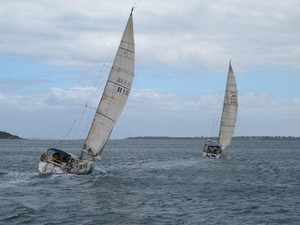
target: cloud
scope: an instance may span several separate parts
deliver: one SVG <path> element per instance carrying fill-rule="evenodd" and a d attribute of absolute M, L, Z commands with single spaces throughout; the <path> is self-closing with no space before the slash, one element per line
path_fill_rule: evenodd
<path fill-rule="evenodd" d="M 83 88 L 79 87 L 75 87 L 75 88 L 66 89 L 58 88 L 52 88 L 50 91 L 49 95 L 43 100 L 45 104 L 52 107 L 54 106 L 65 107 L 69 107 L 68 108 L 76 106 L 78 107 L 79 104 L 85 104 L 88 100 L 91 95 L 96 91 L 94 88 L 85 87 Z"/>
<path fill-rule="evenodd" d="M 123 113 L 118 121 L 112 134 L 112 138 L 124 138 L 128 135 L 133 136 L 151 135 L 156 136 L 162 135 L 167 136 L 206 136 L 217 135 L 218 131 L 221 114 L 221 108 L 223 99 L 218 95 L 180 95 L 173 93 L 164 93 L 149 89 L 142 89 L 138 90 L 133 90 Z M 88 108 L 84 107 L 87 99 L 91 96 L 91 88 L 76 88 L 66 89 L 54 88 L 49 92 L 33 96 L 29 95 L 0 95 L 0 105 L 4 106 L 0 113 L 1 124 L 3 128 L 8 128 L 8 130 L 19 129 L 16 133 L 21 136 L 26 137 L 61 138 L 65 135 L 74 121 L 81 122 L 83 127 L 80 131 L 80 138 L 84 138 L 87 132 L 95 112 L 92 108 L 97 106 L 100 95 L 95 98 Z M 235 135 L 300 135 L 300 133 L 294 132 L 297 130 L 297 123 L 292 123 L 289 121 L 299 121 L 300 109 L 300 98 L 278 98 L 266 93 L 259 94 L 253 93 L 242 93 L 239 98 L 239 107 L 237 125 Z M 274 129 L 277 123 L 280 125 L 280 129 Z M 85 109 L 86 115 L 81 115 Z"/>
<path fill-rule="evenodd" d="M 250 118 L 254 118 L 258 119 L 258 118 L 267 120 L 271 119 L 278 120 L 282 120 L 287 119 L 292 121 L 297 119 L 299 116 L 300 105 L 299 102 L 300 98 L 296 97 L 290 98 L 291 97 L 281 98 L 275 97 L 268 93 L 263 93 L 259 94 L 255 93 L 243 93 L 240 98 L 240 109 L 244 117 Z"/>
<path fill-rule="evenodd" d="M 133 92 L 121 120 L 120 124 L 124 126 L 118 130 L 124 134 L 137 135 L 151 135 L 155 136 L 159 135 L 174 136 L 216 136 L 218 132 L 222 108 L 223 97 L 216 95 L 190 95 L 182 96 L 175 94 L 167 94 L 161 93 L 151 90 L 146 89 Z M 266 93 L 256 94 L 258 93 L 242 93 L 239 98 L 239 105 L 236 134 L 237 136 L 248 135 L 300 135 L 300 133 L 295 133 L 300 113 L 300 98 L 279 98 Z M 291 120 L 296 122 L 291 124 Z"/>
<path fill-rule="evenodd" d="M 212 95 L 192 96 L 186 95 L 180 96 L 174 93 L 164 93 L 158 92 L 154 90 L 148 89 L 144 89 L 142 90 L 136 90 L 131 94 L 128 105 L 128 111 L 133 114 L 135 113 L 139 115 L 145 114 L 146 115 L 152 114 L 166 116 L 173 116 L 185 114 L 187 116 L 191 113 L 198 113 L 202 111 L 200 109 L 205 107 L 208 112 L 215 108 L 216 103 L 217 99 Z M 139 108 L 138 112 L 135 108 Z"/>
<path fill-rule="evenodd" d="M 76 122 L 77 130 L 80 122 L 82 126 L 78 136 L 68 136 L 68 138 L 83 138 L 87 131 L 93 117 L 95 110 L 93 107 L 97 107 L 98 101 L 91 97 L 96 96 L 94 88 L 85 87 L 85 88 L 76 87 L 68 89 L 52 88 L 49 92 L 45 92 L 25 94 L 0 94 L 0 105 L 3 107 L 0 113 L 1 127 L 2 130 L 12 131 L 22 137 L 29 138 L 33 137 L 44 138 L 63 138 L 72 125 Z M 73 135 L 79 131 L 73 129 L 71 135 Z M 91 101 L 87 102 L 88 98 Z"/>
<path fill-rule="evenodd" d="M 29 94 L 25 95 L 15 94 L 0 94 L 0 104 L 8 107 L 30 111 L 33 111 L 42 109 L 49 109 L 53 110 L 55 107 L 60 108 L 72 108 L 79 105 L 79 104 L 83 105 L 92 95 L 96 91 L 92 88 L 87 87 L 83 88 L 79 87 L 67 89 L 57 88 L 53 88 L 48 92 L 44 92 L 36 94 Z"/>
<path fill-rule="evenodd" d="M 298 38 L 300 34 L 298 23 L 300 19 L 300 9 L 296 0 L 289 0 L 275 3 L 270 0 L 262 2 L 257 0 L 251 1 L 204 1 L 192 0 L 187 3 L 177 0 L 165 2 L 155 0 L 150 2 L 140 0 L 134 13 L 137 58 L 140 64 L 166 64 L 187 67 L 200 67 L 210 70 L 220 70 L 232 57 L 240 68 L 247 68 L 259 65 L 274 64 L 299 68 L 300 44 Z M 89 66 L 105 62 L 108 52 L 113 54 L 120 38 L 132 4 L 130 1 L 122 1 L 122 8 L 118 1 L 95 1 L 64 0 L 38 1 L 34 0 L 26 1 L 7 1 L 1 2 L 0 37 L 0 54 L 33 55 L 40 56 L 44 63 L 60 65 L 82 65 Z"/>
<path fill-rule="evenodd" d="M 218 117 L 221 117 L 222 103 L 223 105 L 223 96 L 215 94 L 207 95 L 208 94 L 196 95 L 181 95 L 169 93 L 162 93 L 147 89 L 142 90 L 135 90 L 131 95 L 128 102 L 127 113 L 135 113 L 139 115 L 144 114 L 151 114 L 167 116 L 178 114 L 183 117 L 193 115 L 194 119 L 198 115 L 201 117 L 206 117 L 213 114 L 220 114 Z M 300 103 L 300 97 L 285 97 L 279 98 L 268 93 L 255 93 L 249 92 L 245 93 L 239 94 L 239 116 L 248 117 L 246 118 L 276 119 L 283 116 L 289 119 L 295 119 L 299 117 Z"/>

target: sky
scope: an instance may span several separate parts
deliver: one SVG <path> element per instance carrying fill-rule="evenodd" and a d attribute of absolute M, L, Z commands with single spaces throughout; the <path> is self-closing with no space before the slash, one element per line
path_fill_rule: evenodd
<path fill-rule="evenodd" d="M 218 133 L 227 73 L 230 59 L 236 77 L 239 95 L 239 105 L 235 136 L 300 136 L 300 2 L 296 0 L 275 1 L 271 0 L 150 0 L 25 0 L 0 0 L 0 130 L 26 138 L 47 138 L 51 139 L 74 138 L 85 138 L 103 89 L 114 56 L 118 46 L 132 6 L 136 7 L 133 13 L 135 40 L 135 80 L 126 106 L 113 131 L 111 138 L 118 139 L 135 136 L 160 136 L 183 137 L 216 136 Z"/>

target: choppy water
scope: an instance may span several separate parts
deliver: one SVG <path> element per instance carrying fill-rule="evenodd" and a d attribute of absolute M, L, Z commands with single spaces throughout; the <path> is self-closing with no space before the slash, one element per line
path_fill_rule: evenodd
<path fill-rule="evenodd" d="M 235 140 L 225 157 L 218 160 L 210 159 L 205 159 L 199 154 L 199 150 L 204 144 L 202 140 L 112 140 L 106 147 L 103 160 L 97 162 L 93 173 L 88 175 L 40 175 L 37 170 L 38 166 L 38 156 L 43 147 L 60 147 L 74 153 L 79 153 L 82 141 L 66 141 L 63 146 L 54 146 L 55 141 L 40 140 L 2 141 L 0 143 L 0 224 L 66 224 L 214 224 L 300 224 L 300 141 L 294 140 L 263 141 L 259 140 Z"/>

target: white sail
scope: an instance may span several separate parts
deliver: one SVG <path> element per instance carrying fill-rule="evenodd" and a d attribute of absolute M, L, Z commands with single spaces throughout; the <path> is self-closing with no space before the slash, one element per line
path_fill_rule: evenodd
<path fill-rule="evenodd" d="M 223 108 L 220 127 L 218 144 L 221 146 L 222 150 L 223 150 L 232 143 L 231 142 L 231 141 L 235 127 L 236 120 L 237 116 L 238 104 L 238 95 L 236 81 L 233 70 L 231 65 L 231 61 L 230 61 L 227 80 L 225 94 Z"/>
<path fill-rule="evenodd" d="M 111 132 L 127 101 L 131 88 L 133 82 L 134 74 L 134 40 L 133 25 L 132 10 L 127 23 L 116 55 L 100 102 L 93 121 L 87 138 L 85 143 L 84 150 L 95 156 L 101 156 L 105 145 L 110 136 Z"/>

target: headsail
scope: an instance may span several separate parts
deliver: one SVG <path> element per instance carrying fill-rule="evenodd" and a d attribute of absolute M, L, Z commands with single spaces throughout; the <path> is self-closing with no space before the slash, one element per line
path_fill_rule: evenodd
<path fill-rule="evenodd" d="M 83 149 L 95 156 L 101 155 L 114 126 L 122 111 L 127 101 L 131 88 L 133 82 L 134 74 L 134 39 L 132 9 L 126 26 L 116 55 L 101 99 L 99 104 Z"/>
<path fill-rule="evenodd" d="M 233 135 L 234 130 L 237 116 L 238 104 L 238 94 L 236 81 L 233 70 L 231 65 L 231 61 L 230 60 L 226 87 L 224 101 L 222 114 L 220 127 L 219 136 L 219 143 L 217 144 L 221 145 L 222 150 L 224 149 L 231 144 L 231 140 Z"/>

